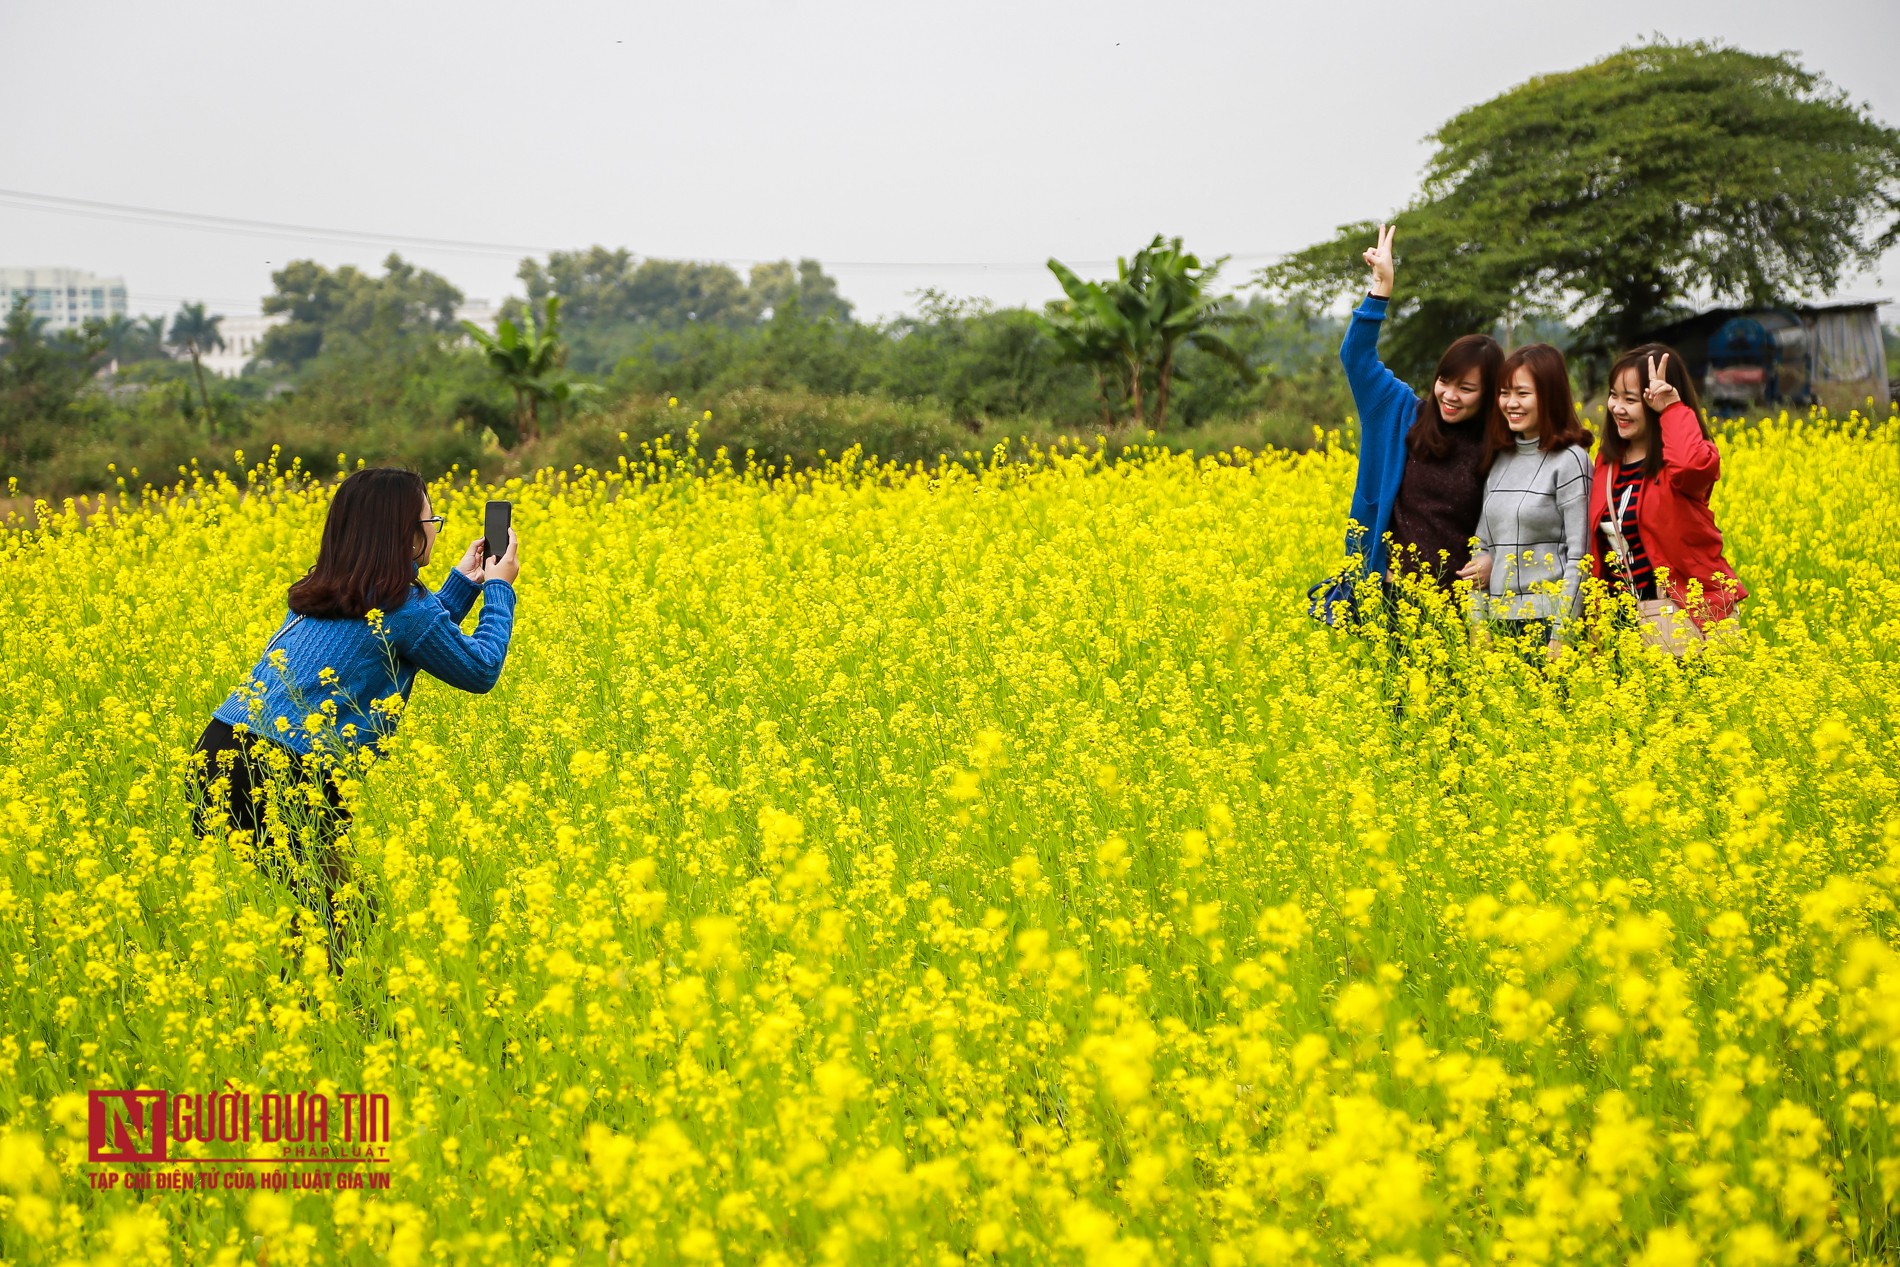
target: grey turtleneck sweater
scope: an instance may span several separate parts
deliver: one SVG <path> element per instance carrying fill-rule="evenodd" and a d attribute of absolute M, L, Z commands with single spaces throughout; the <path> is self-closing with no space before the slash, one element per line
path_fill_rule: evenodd
<path fill-rule="evenodd" d="M 1545 453 L 1534 439 L 1517 438 L 1513 449 L 1498 453 L 1486 478 L 1484 503 L 1477 529 L 1481 552 L 1493 556 L 1488 596 L 1480 596 L 1473 609 L 1492 619 L 1544 619 L 1558 624 L 1579 612 L 1582 571 L 1589 558 L 1588 506 L 1592 474 L 1591 457 L 1583 446 L 1571 445 Z"/>

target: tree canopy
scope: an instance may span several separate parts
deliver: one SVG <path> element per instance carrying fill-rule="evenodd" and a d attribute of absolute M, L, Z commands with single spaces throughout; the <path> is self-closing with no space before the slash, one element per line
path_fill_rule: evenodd
<path fill-rule="evenodd" d="M 631 251 L 596 245 L 584 250 L 552 253 L 545 264 L 535 259 L 523 260 L 517 273 L 524 285 L 528 307 L 540 304 L 549 296 L 559 297 L 577 369 L 603 373 L 653 335 L 706 327 L 735 329 L 751 327 L 790 307 L 804 320 L 850 319 L 851 305 L 841 297 L 835 282 L 814 259 L 754 264 L 747 281 L 725 263 L 635 257 Z M 510 304 L 505 315 L 518 317 L 520 305 Z"/>
<path fill-rule="evenodd" d="M 0 326 L 0 490 L 5 488 L 5 478 L 23 464 L 43 459 L 57 448 L 72 400 L 91 378 L 104 353 L 104 340 L 97 326 L 90 324 L 82 331 L 64 331 L 48 336 L 44 320 L 33 313 L 29 297 L 19 295 Z"/>
<path fill-rule="evenodd" d="M 263 358 L 294 369 L 313 359 L 337 336 L 372 337 L 384 342 L 403 335 L 457 332 L 455 313 L 464 295 L 440 275 L 417 268 L 393 252 L 384 262 L 384 275 L 378 279 L 347 264 L 333 271 L 311 260 L 294 261 L 272 275 L 275 291 L 263 299 L 264 314 L 287 314 L 289 320 L 267 331 L 261 351 Z"/>
<path fill-rule="evenodd" d="M 1401 268 L 1387 356 L 1402 373 L 1423 374 L 1453 337 L 1525 316 L 1563 315 L 1578 327 L 1578 350 L 1595 356 L 1634 343 L 1643 332 L 1682 314 L 1692 299 L 1765 304 L 1836 287 L 1850 269 L 1871 263 L 1900 237 L 1900 135 L 1787 54 L 1765 55 L 1705 42 L 1656 42 L 1628 48 L 1581 69 L 1535 78 L 1448 121 L 1430 138 L 1436 145 L 1417 198 L 1396 214 Z M 1265 269 L 1262 280 L 1281 292 L 1331 298 L 1364 278 L 1359 254 L 1375 235 L 1375 221 L 1342 226 L 1337 235 Z"/>
<path fill-rule="evenodd" d="M 545 265 L 534 259 L 524 260 L 516 273 L 525 286 L 529 306 L 538 305 L 551 295 L 560 297 L 570 326 L 649 324 L 673 329 L 694 321 L 728 324 L 751 319 L 745 284 L 734 270 L 725 264 L 648 258 L 637 261 L 627 249 L 610 250 L 598 245 L 582 251 L 552 253 Z"/>

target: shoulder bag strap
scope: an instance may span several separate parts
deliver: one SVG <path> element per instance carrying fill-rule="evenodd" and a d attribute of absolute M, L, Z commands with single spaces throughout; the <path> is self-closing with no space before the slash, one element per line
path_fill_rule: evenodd
<path fill-rule="evenodd" d="M 264 649 L 261 658 L 268 656 L 271 650 L 280 639 L 305 618 L 303 615 L 299 614 L 273 636 Z"/>

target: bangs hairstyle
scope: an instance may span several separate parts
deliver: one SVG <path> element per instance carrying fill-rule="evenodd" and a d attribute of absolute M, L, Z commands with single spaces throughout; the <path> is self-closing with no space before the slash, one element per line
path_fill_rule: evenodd
<path fill-rule="evenodd" d="M 1455 339 L 1442 355 L 1434 373 L 1434 380 L 1455 381 L 1475 371 L 1480 379 L 1479 414 L 1473 421 L 1483 426 L 1485 401 L 1494 401 L 1503 354 L 1500 344 L 1488 335 L 1471 334 Z M 1428 390 L 1421 399 L 1415 423 L 1406 435 L 1408 454 L 1429 459 L 1441 459 L 1450 452 L 1450 442 L 1434 391 Z"/>
<path fill-rule="evenodd" d="M 1610 390 L 1614 392 L 1618 380 L 1626 370 L 1633 370 L 1637 378 L 1639 395 L 1648 382 L 1648 361 L 1668 356 L 1663 376 L 1691 410 L 1705 439 L 1711 435 L 1703 417 L 1695 382 L 1680 354 L 1668 345 L 1651 341 L 1626 352 L 1613 363 L 1608 380 Z M 1645 397 L 1640 403 L 1646 422 L 1647 450 L 1643 463 L 1643 478 L 1653 478 L 1661 472 L 1663 464 L 1663 439 L 1659 425 L 1659 415 L 1650 408 Z M 1612 421 L 1606 428 L 1599 451 L 1612 464 L 1619 465 L 1624 461 L 1628 446 Z"/>
<path fill-rule="evenodd" d="M 315 565 L 287 591 L 290 610 L 305 616 L 361 619 L 371 607 L 393 612 L 409 599 L 415 580 L 415 560 L 425 538 L 421 524 L 427 489 L 419 474 L 403 468 L 366 468 L 350 474 L 335 490 L 326 518 Z"/>
<path fill-rule="evenodd" d="M 1504 359 L 1498 379 L 1499 393 L 1514 380 L 1520 370 L 1528 370 L 1535 394 L 1539 425 L 1538 434 L 1539 449 L 1547 453 L 1574 444 L 1588 448 L 1595 438 L 1579 417 L 1569 379 L 1566 360 L 1560 350 L 1545 342 L 1518 347 Z M 1518 436 L 1509 427 L 1496 394 L 1492 397 L 1488 413 L 1488 444 L 1483 466 L 1488 471 L 1498 454 L 1513 449 Z"/>

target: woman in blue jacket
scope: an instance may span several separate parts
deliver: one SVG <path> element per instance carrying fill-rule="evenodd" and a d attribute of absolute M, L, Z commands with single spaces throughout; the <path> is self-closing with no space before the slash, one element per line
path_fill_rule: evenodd
<path fill-rule="evenodd" d="M 326 921 L 332 969 L 341 971 L 341 931 L 332 912 L 333 896 L 351 877 L 336 845 L 351 816 L 337 780 L 366 764 L 362 753 L 395 730 L 420 670 L 468 692 L 486 693 L 500 677 L 511 637 L 519 561 L 515 533 L 501 557 L 486 560 L 482 537 L 472 542 L 438 591 L 431 593 L 419 581 L 444 521 L 434 514 L 423 479 L 396 467 L 355 471 L 338 486 L 329 507 L 315 564 L 288 592 L 288 614 L 248 677 L 215 711 L 192 755 L 193 823 L 199 835 L 223 835 L 218 822 L 251 833 L 260 863 L 288 875 Z M 479 593 L 485 602 L 473 636 L 459 629 Z M 273 785 L 292 793 L 275 799 L 266 792 Z"/>
<path fill-rule="evenodd" d="M 1347 554 L 1359 558 L 1358 574 L 1387 580 L 1406 572 L 1448 591 L 1470 559 L 1469 543 L 1482 513 L 1487 432 L 1485 420 L 1496 394 L 1503 349 L 1488 335 L 1465 335 L 1453 341 L 1438 362 L 1431 392 L 1422 399 L 1379 360 L 1376 343 L 1393 289 L 1395 273 L 1392 245 L 1395 226 L 1382 225 L 1377 244 L 1363 255 L 1373 274 L 1369 293 L 1352 315 L 1339 352 L 1360 421 L 1359 465 L 1346 541 Z M 1349 575 L 1320 596 L 1315 613 L 1335 620 L 1333 604 L 1350 602 L 1356 577 Z M 1388 558 L 1387 535 L 1396 556 Z"/>

